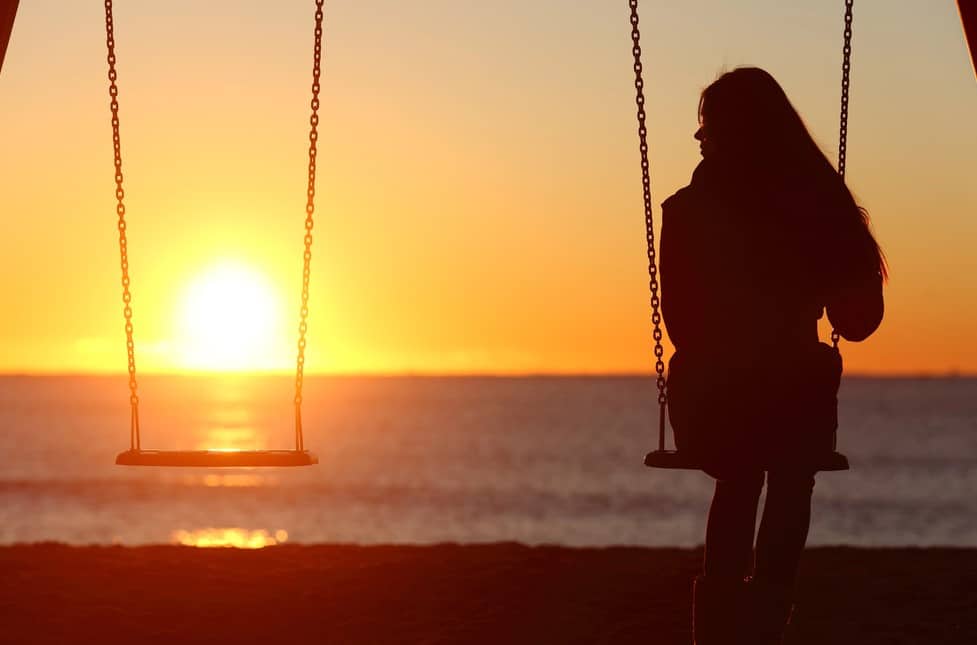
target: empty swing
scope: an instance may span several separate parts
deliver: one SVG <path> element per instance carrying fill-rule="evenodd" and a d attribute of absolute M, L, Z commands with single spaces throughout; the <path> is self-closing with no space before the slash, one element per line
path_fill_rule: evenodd
<path fill-rule="evenodd" d="M 655 364 L 659 411 L 658 420 L 658 447 L 646 455 L 644 462 L 646 466 L 655 468 L 701 470 L 705 464 L 699 456 L 678 449 L 670 450 L 666 448 L 666 410 L 668 402 L 665 373 L 662 323 L 660 308 L 658 269 L 654 238 L 646 123 L 645 101 L 644 97 L 638 12 L 638 0 L 629 0 L 632 33 L 639 146 L 641 162 L 644 213 L 645 217 L 651 313 L 653 329 Z M 845 17 L 841 94 L 839 157 L 838 171 L 843 179 L 845 174 L 852 24 L 853 0 L 845 0 Z M 820 471 L 840 471 L 850 469 L 847 457 L 836 450 L 837 428 L 832 431 L 831 451 L 816 456 L 811 465 Z M 833 347 L 837 353 L 840 335 L 833 329 L 831 336 Z"/>
<path fill-rule="evenodd" d="M 141 446 L 139 418 L 139 398 L 137 389 L 128 258 L 118 110 L 118 96 L 112 0 L 104 0 L 110 102 L 112 121 L 119 242 L 128 364 L 130 415 L 130 448 L 116 455 L 116 464 L 132 466 L 205 467 L 271 467 L 304 466 L 318 464 L 318 457 L 304 448 L 301 410 L 302 406 L 312 238 L 316 171 L 317 140 L 323 7 L 324 0 L 315 0 L 314 58 L 309 141 L 308 175 L 301 298 L 294 404 L 295 448 L 282 450 L 144 450 Z"/>

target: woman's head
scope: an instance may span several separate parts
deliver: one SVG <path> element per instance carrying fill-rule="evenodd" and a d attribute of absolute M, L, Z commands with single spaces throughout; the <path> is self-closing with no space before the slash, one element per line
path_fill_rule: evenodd
<path fill-rule="evenodd" d="M 700 128 L 695 137 L 701 141 L 704 155 L 719 155 L 742 162 L 754 162 L 758 165 L 782 168 L 784 163 L 810 165 L 812 161 L 822 160 L 830 166 L 808 132 L 801 118 L 776 80 L 766 71 L 753 67 L 742 67 L 724 74 L 702 91 L 699 103 Z"/>
<path fill-rule="evenodd" d="M 856 203 L 845 183 L 809 133 L 803 121 L 776 80 L 767 71 L 754 67 L 742 67 L 723 74 L 701 92 L 699 104 L 699 129 L 695 135 L 705 158 L 718 160 L 728 167 L 763 177 L 795 200 L 815 204 L 823 217 L 840 217 L 842 221 L 860 225 L 855 228 L 845 227 L 841 229 L 867 234 L 875 251 L 880 272 L 886 274 L 884 258 L 869 230 L 867 214 Z"/>

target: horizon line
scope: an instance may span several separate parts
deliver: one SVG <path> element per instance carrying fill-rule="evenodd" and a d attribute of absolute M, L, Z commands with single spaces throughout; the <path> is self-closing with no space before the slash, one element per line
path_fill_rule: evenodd
<path fill-rule="evenodd" d="M 444 371 L 407 370 L 397 371 L 306 372 L 304 378 L 527 378 L 653 378 L 657 375 L 651 371 Z M 136 376 L 197 377 L 287 377 L 296 375 L 294 371 L 278 370 L 148 370 L 139 372 Z M 854 372 L 843 374 L 843 378 L 872 379 L 977 379 L 977 372 L 947 370 L 943 371 Z M 0 372 L 0 378 L 31 378 L 98 377 L 111 378 L 128 376 L 128 371 L 46 371 L 12 370 Z"/>

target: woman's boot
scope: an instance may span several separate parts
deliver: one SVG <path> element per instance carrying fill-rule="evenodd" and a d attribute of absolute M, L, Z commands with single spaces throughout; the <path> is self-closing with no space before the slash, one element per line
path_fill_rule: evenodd
<path fill-rule="evenodd" d="M 793 607 L 792 602 L 793 590 L 791 586 L 752 579 L 747 583 L 747 610 L 744 614 L 745 622 L 744 631 L 747 636 L 747 642 L 753 645 L 782 645 L 786 628 L 789 623 Z"/>
<path fill-rule="evenodd" d="M 741 626 L 745 595 L 745 582 L 741 580 L 708 576 L 700 576 L 695 579 L 693 591 L 693 629 L 694 645 L 752 645 L 749 640 L 744 640 L 741 635 Z"/>

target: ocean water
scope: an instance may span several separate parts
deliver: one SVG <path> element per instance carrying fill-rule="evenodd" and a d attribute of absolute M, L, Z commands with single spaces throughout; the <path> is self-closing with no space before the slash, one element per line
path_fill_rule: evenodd
<path fill-rule="evenodd" d="M 319 466 L 285 469 L 212 470 L 115 467 L 114 454 L 128 447 L 128 394 L 125 377 L 4 377 L 0 379 L 0 544 L 54 540 L 76 544 L 159 543 L 266 545 L 281 542 L 409 543 L 513 541 L 574 545 L 697 545 L 701 541 L 713 481 L 703 473 L 653 470 L 642 467 L 643 454 L 656 443 L 654 383 L 642 377 L 505 378 L 313 377 L 306 380 L 305 429 L 307 447 L 319 455 Z M 842 383 L 839 445 L 853 463 L 851 472 L 819 474 L 815 491 L 811 544 L 977 546 L 977 379 L 851 379 Z M 292 380 L 287 377 L 145 377 L 140 379 L 143 448 L 288 448 L 292 439 Z"/>

